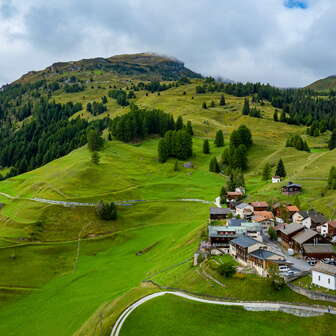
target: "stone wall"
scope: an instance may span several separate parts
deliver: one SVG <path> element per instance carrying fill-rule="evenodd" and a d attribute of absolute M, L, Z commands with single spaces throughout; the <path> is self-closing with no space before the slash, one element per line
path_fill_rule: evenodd
<path fill-rule="evenodd" d="M 336 296 L 319 292 L 313 291 L 291 284 L 287 284 L 290 289 L 297 293 L 305 296 L 313 300 L 319 300 L 323 301 L 336 302 Z"/>

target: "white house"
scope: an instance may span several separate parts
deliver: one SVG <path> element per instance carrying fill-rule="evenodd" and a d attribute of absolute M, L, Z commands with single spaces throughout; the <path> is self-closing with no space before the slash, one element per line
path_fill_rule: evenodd
<path fill-rule="evenodd" d="M 336 290 L 336 266 L 327 264 L 320 262 L 319 261 L 312 269 L 312 284 L 329 289 L 334 290 Z"/>
<path fill-rule="evenodd" d="M 277 176 L 273 176 L 272 179 L 272 183 L 280 183 L 281 181 L 281 177 Z"/>
<path fill-rule="evenodd" d="M 250 217 L 253 215 L 253 207 L 250 205 L 246 203 L 242 203 L 236 206 L 236 215 L 239 215 L 242 219 Z"/>
<path fill-rule="evenodd" d="M 320 225 L 316 227 L 316 231 L 318 232 L 324 237 L 328 236 L 328 230 L 329 226 L 328 223 L 327 223 Z"/>
<path fill-rule="evenodd" d="M 310 210 L 306 211 L 299 211 L 295 213 L 292 217 L 294 223 L 296 224 L 300 224 L 304 226 L 309 229 L 315 229 L 319 226 L 326 223 L 327 222 L 327 218 L 322 214 L 313 210 Z"/>

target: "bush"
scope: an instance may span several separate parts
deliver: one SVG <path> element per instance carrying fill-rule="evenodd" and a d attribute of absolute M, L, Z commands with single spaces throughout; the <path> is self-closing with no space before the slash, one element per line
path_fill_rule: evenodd
<path fill-rule="evenodd" d="M 231 262 L 226 262 L 222 264 L 218 267 L 218 272 L 223 276 L 228 278 L 233 276 L 236 272 L 236 267 L 233 262 L 229 261 Z"/>
<path fill-rule="evenodd" d="M 105 202 L 101 201 L 96 205 L 96 212 L 99 218 L 105 220 L 116 220 L 117 218 L 117 209 L 115 204 L 113 203 L 115 202 L 107 203 L 109 202 L 103 203 Z"/>

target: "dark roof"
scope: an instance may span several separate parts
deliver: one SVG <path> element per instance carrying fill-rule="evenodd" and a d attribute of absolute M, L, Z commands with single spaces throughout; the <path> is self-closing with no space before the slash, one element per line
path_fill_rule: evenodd
<path fill-rule="evenodd" d="M 301 188 L 302 186 L 301 185 L 289 182 L 287 185 L 283 186 L 283 188 L 294 187 L 296 187 Z"/>
<path fill-rule="evenodd" d="M 231 209 L 227 208 L 221 208 L 215 207 L 211 207 L 210 210 L 210 214 L 222 215 L 226 215 L 230 213 L 232 213 Z"/>
<path fill-rule="evenodd" d="M 313 230 L 308 229 L 303 231 L 302 231 L 296 234 L 292 239 L 297 242 L 297 243 L 301 245 L 302 244 L 319 234 L 317 232 Z"/>
<path fill-rule="evenodd" d="M 241 226 L 242 223 L 246 221 L 242 219 L 240 219 L 233 218 L 229 220 L 228 223 L 229 226 Z"/>
<path fill-rule="evenodd" d="M 309 217 L 310 217 L 313 223 L 316 224 L 323 224 L 327 222 L 327 218 L 322 214 L 314 210 L 309 210 L 307 211 L 299 211 L 299 214 L 305 219 Z"/>
<path fill-rule="evenodd" d="M 229 243 L 231 243 L 244 247 L 249 247 L 261 242 L 254 239 L 244 235 L 243 235 L 234 239 Z"/>
<path fill-rule="evenodd" d="M 336 254 L 336 252 L 333 247 L 332 244 L 305 244 L 304 243 L 303 248 L 306 253 L 328 253 L 332 254 L 332 253 Z"/>
<path fill-rule="evenodd" d="M 259 249 L 257 250 L 256 250 L 250 253 L 249 254 L 259 259 L 265 260 L 269 258 L 271 256 L 275 254 L 267 250 L 263 249 Z"/>

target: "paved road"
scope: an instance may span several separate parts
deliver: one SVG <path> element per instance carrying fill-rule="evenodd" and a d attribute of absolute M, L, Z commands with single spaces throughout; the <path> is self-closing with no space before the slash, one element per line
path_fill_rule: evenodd
<path fill-rule="evenodd" d="M 308 314 L 316 315 L 327 313 L 336 314 L 336 310 L 332 309 L 330 312 L 327 307 L 325 308 L 321 308 L 310 306 L 304 306 L 292 304 L 287 304 L 267 302 L 244 302 L 224 301 L 220 301 L 200 298 L 182 292 L 168 291 L 165 291 L 151 294 L 141 299 L 134 303 L 125 310 L 119 317 L 113 327 L 110 336 L 119 336 L 122 327 L 128 316 L 138 307 L 146 302 L 158 297 L 169 294 L 184 298 L 189 300 L 203 303 L 220 305 L 227 306 L 238 306 L 243 307 L 247 310 L 270 311 L 283 311 L 290 312 L 290 310 L 295 310 L 302 313 L 303 315 Z"/>

